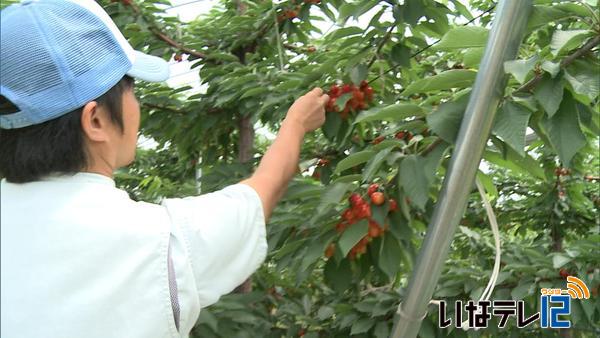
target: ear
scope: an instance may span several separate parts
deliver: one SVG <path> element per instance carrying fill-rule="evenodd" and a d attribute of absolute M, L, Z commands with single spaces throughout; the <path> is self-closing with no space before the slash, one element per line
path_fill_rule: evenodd
<path fill-rule="evenodd" d="M 82 108 L 81 122 L 81 126 L 88 139 L 93 142 L 104 142 L 109 140 L 109 133 L 110 121 L 107 121 L 107 117 L 103 110 L 96 101 L 90 101 Z"/>

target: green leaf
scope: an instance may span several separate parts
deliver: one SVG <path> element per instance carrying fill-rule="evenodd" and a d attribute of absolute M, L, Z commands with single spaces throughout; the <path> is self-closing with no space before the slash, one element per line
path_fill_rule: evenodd
<path fill-rule="evenodd" d="M 472 26 L 460 26 L 462 27 L 457 27 L 450 30 L 443 36 L 439 43 L 432 47 L 437 50 L 444 50 L 461 49 L 479 47 L 485 47 L 489 31 L 488 29 L 482 27 Z"/>
<path fill-rule="evenodd" d="M 495 119 L 492 133 L 500 137 L 520 155 L 525 157 L 525 150 L 524 152 L 526 131 L 531 113 L 532 112 L 520 105 L 510 101 L 506 101 L 499 110 Z"/>
<path fill-rule="evenodd" d="M 244 92 L 244 94 L 239 98 L 242 99 L 253 96 L 258 96 L 269 91 L 271 91 L 266 87 L 258 87 L 254 88 Z"/>
<path fill-rule="evenodd" d="M 506 61 L 504 64 L 504 68 L 505 72 L 513 75 L 518 82 L 522 84 L 525 80 L 527 76 L 533 69 L 536 63 L 538 58 L 536 55 L 526 60 L 518 60 Z"/>
<path fill-rule="evenodd" d="M 364 182 L 370 182 L 375 174 L 379 169 L 381 165 L 386 158 L 393 149 L 394 148 L 387 148 L 378 152 L 367 164 L 363 171 L 362 178 Z"/>
<path fill-rule="evenodd" d="M 482 47 L 478 47 L 476 48 L 469 48 L 465 50 L 463 58 L 463 62 L 466 67 L 470 68 L 474 68 L 478 67 L 481 61 L 484 52 L 484 48 Z"/>
<path fill-rule="evenodd" d="M 354 84 L 358 85 L 362 82 L 361 81 L 365 80 L 368 74 L 368 70 L 367 66 L 361 63 L 352 68 L 350 75 L 351 80 Z"/>
<path fill-rule="evenodd" d="M 331 209 L 334 205 L 338 204 L 343 197 L 346 193 L 352 187 L 352 183 L 336 183 L 328 187 L 329 188 L 322 194 L 320 202 L 317 208 L 317 213 L 314 217 L 316 218 L 324 213 L 329 209 Z"/>
<path fill-rule="evenodd" d="M 580 120 L 582 125 L 586 126 L 591 132 L 597 135 L 600 135 L 600 111 L 592 111 L 591 107 L 580 103 L 576 104 Z"/>
<path fill-rule="evenodd" d="M 458 134 L 464 113 L 469 99 L 469 95 L 465 95 L 453 102 L 447 102 L 440 105 L 437 110 L 427 116 L 427 122 L 433 132 L 449 143 L 454 143 Z"/>
<path fill-rule="evenodd" d="M 402 6 L 399 6 L 399 11 L 403 22 L 410 24 L 416 24 L 419 19 L 425 14 L 425 8 L 423 4 L 422 0 L 406 0 Z"/>
<path fill-rule="evenodd" d="M 366 162 L 375 156 L 376 152 L 369 150 L 364 150 L 350 155 L 342 160 L 338 163 L 335 170 L 334 169 L 334 174 L 337 174 L 345 170 Z"/>
<path fill-rule="evenodd" d="M 429 180 L 427 178 L 423 170 L 424 161 L 422 157 L 415 155 L 409 155 L 403 159 L 400 165 L 400 181 L 404 190 L 411 199 L 414 205 L 423 210 L 428 199 Z"/>
<path fill-rule="evenodd" d="M 584 40 L 590 36 L 590 31 L 586 30 L 572 30 L 566 31 L 560 30 L 556 30 L 553 35 L 550 45 L 551 50 L 553 55 L 555 56 L 559 55 L 563 51 L 567 52 L 583 43 Z"/>
<path fill-rule="evenodd" d="M 338 242 L 338 245 L 341 251 L 344 258 L 348 253 L 363 237 L 367 235 L 368 231 L 368 221 L 364 219 L 353 224 L 343 232 Z"/>
<path fill-rule="evenodd" d="M 533 287 L 536 285 L 530 281 L 523 281 L 516 287 L 511 291 L 511 296 L 513 300 L 521 300 L 528 295 L 533 292 Z"/>
<path fill-rule="evenodd" d="M 540 166 L 540 163 L 527 154 L 523 157 L 517 154 L 518 153 L 508 146 L 505 150 L 506 159 L 501 152 L 485 151 L 483 158 L 488 161 L 497 165 L 525 175 L 530 175 L 543 181 L 547 180 L 546 179 L 544 171 Z"/>
<path fill-rule="evenodd" d="M 455 70 L 449 70 L 428 78 L 418 80 L 409 85 L 402 93 L 402 95 L 407 96 L 417 93 L 426 92 L 456 88 L 462 88 L 469 87 L 475 80 L 477 72 L 472 70 L 460 69 Z"/>
<path fill-rule="evenodd" d="M 389 328 L 387 323 L 385 322 L 378 322 L 374 330 L 374 336 L 377 338 L 387 338 L 389 335 Z"/>
<path fill-rule="evenodd" d="M 351 331 L 351 335 L 353 335 L 367 332 L 375 323 L 374 319 L 368 318 L 361 318 L 352 325 Z"/>
<path fill-rule="evenodd" d="M 597 61 L 590 61 L 576 60 L 566 68 L 565 78 L 572 87 L 574 92 L 580 94 L 587 96 L 592 101 L 596 99 L 600 93 L 600 76 L 598 76 L 598 70 L 600 67 L 600 63 Z"/>
<path fill-rule="evenodd" d="M 392 48 L 390 54 L 390 60 L 396 65 L 403 67 L 410 67 L 411 49 L 406 46 L 402 43 L 396 43 Z"/>
<path fill-rule="evenodd" d="M 542 79 L 538 86 L 534 90 L 534 96 L 539 103 L 544 109 L 549 117 L 551 117 L 555 114 L 558 109 L 563 97 L 564 86 L 560 78 L 554 79 L 549 74 L 545 74 Z"/>
<path fill-rule="evenodd" d="M 365 31 L 361 28 L 352 26 L 350 27 L 345 27 L 337 30 L 329 34 L 326 38 L 327 40 L 332 41 L 336 41 L 342 38 L 353 35 L 362 35 Z"/>
<path fill-rule="evenodd" d="M 388 234 L 383 236 L 378 259 L 378 265 L 383 272 L 392 280 L 394 279 L 396 275 L 400 270 L 400 264 L 402 251 L 395 237 Z"/>
<path fill-rule="evenodd" d="M 380 108 L 376 108 L 361 112 L 356 118 L 354 123 L 368 122 L 377 120 L 400 121 L 405 119 L 409 117 L 413 117 L 424 116 L 424 110 L 420 107 L 416 105 L 412 104 L 403 103 L 399 103 Z"/>
<path fill-rule="evenodd" d="M 495 200 L 499 196 L 498 191 L 494 183 L 493 182 L 491 175 L 487 175 L 482 172 L 483 171 L 478 170 L 477 175 L 477 177 L 482 184 L 485 190 L 486 194 L 490 200 L 491 201 Z"/>
<path fill-rule="evenodd" d="M 324 125 L 323 123 L 322 129 L 324 136 L 330 140 L 333 140 L 339 131 L 343 121 L 341 117 L 338 113 L 334 112 L 326 112 L 326 119 Z"/>
<path fill-rule="evenodd" d="M 556 76 L 560 71 L 560 63 L 555 63 L 547 60 L 543 62 L 542 61 L 541 68 L 550 74 L 552 78 L 555 78 Z"/>
<path fill-rule="evenodd" d="M 199 317 L 198 318 L 198 324 L 206 324 L 209 328 L 215 332 L 218 332 L 218 321 L 216 317 L 211 313 L 209 309 L 203 309 L 200 313 Z"/>
<path fill-rule="evenodd" d="M 530 32 L 540 27 L 545 26 L 554 21 L 570 16 L 571 14 L 561 10 L 550 7 L 552 6 L 535 5 L 532 10 L 527 23 L 527 31 Z"/>
<path fill-rule="evenodd" d="M 558 154 L 565 167 L 569 167 L 571 159 L 579 150 L 585 146 L 586 140 L 580 128 L 575 101 L 569 92 L 566 92 L 558 111 L 553 117 L 545 120 L 545 126 L 552 145 Z"/>
<path fill-rule="evenodd" d="M 573 260 L 573 258 L 557 253 L 552 257 L 553 267 L 553 268 L 557 269 L 560 268 Z"/>
<path fill-rule="evenodd" d="M 335 311 L 332 307 L 324 305 L 320 307 L 317 313 L 317 317 L 322 321 L 331 318 L 335 312 Z"/>
<path fill-rule="evenodd" d="M 219 60 L 224 61 L 235 62 L 239 62 L 239 59 L 234 55 L 226 53 L 211 53 L 207 55 L 207 59 Z"/>
<path fill-rule="evenodd" d="M 345 290 L 351 285 L 352 281 L 352 273 L 350 264 L 347 259 L 344 259 L 337 265 L 334 259 L 329 259 L 326 264 L 324 269 L 324 273 L 325 281 L 335 290 L 339 292 L 343 292 Z"/>
<path fill-rule="evenodd" d="M 337 98 L 335 103 L 339 110 L 340 111 L 342 111 L 345 107 L 346 103 L 351 99 L 352 99 L 353 95 L 352 93 L 345 93 L 347 94 L 342 94 L 341 96 Z"/>

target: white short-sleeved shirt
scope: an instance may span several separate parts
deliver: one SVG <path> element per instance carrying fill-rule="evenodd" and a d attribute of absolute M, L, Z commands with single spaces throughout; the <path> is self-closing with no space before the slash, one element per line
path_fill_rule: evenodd
<path fill-rule="evenodd" d="M 116 188 L 113 179 L 97 174 L 80 173 L 70 176 L 57 176 L 26 184 L 12 184 L 3 180 L 0 185 L 1 267 L 1 337 L 36 338 L 94 338 L 125 337 L 130 338 L 187 337 L 199 315 L 200 309 L 216 302 L 220 296 L 229 293 L 259 267 L 266 255 L 267 247 L 262 204 L 256 192 L 245 184 L 236 184 L 214 193 L 180 199 L 167 199 L 160 205 L 132 201 L 125 191 Z M 176 327 L 169 280 L 169 264 L 175 273 L 179 311 L 179 331 Z"/>

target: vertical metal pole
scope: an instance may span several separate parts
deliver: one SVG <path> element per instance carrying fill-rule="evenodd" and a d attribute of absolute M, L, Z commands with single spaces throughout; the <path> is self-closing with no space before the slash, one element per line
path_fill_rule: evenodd
<path fill-rule="evenodd" d="M 429 227 L 406 292 L 406 297 L 398 308 L 391 337 L 396 338 L 413 338 L 417 336 L 422 322 L 427 313 L 427 308 L 436 286 L 449 250 L 456 228 L 465 211 L 467 201 L 492 125 L 498 104 L 504 93 L 507 78 L 503 68 L 504 61 L 515 59 L 522 39 L 531 7 L 531 0 L 500 0 L 497 12 L 461 126 L 455 149 Z"/>

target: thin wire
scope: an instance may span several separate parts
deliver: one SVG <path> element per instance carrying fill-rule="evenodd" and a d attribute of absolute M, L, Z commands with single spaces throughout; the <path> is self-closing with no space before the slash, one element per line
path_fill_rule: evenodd
<path fill-rule="evenodd" d="M 461 26 L 466 26 L 473 22 L 482 17 L 486 14 L 490 12 L 496 7 L 496 3 L 494 3 L 491 7 L 486 10 L 476 17 L 475 17 L 464 24 Z M 440 39 L 439 39 L 434 42 L 421 49 L 415 53 L 410 56 L 410 58 L 414 58 L 438 43 L 442 40 Z M 387 73 L 391 71 L 397 69 L 398 65 L 391 67 L 383 73 Z M 368 80 L 369 84 L 373 82 L 381 77 L 381 75 L 376 76 L 376 77 L 369 81 Z"/>
<path fill-rule="evenodd" d="M 483 202 L 490 225 L 493 233 L 495 245 L 495 260 L 493 270 L 488 283 L 485 289 L 479 299 L 479 302 L 489 300 L 496 284 L 500 269 L 501 257 L 501 247 L 499 229 L 497 221 L 492 207 L 486 195 L 485 190 L 479 178 L 476 178 L 476 185 Z M 461 325 L 464 331 L 473 328 L 468 325 L 469 320 L 465 320 Z M 481 310 L 476 312 L 481 313 Z M 473 329 L 478 330 L 478 327 Z"/>

